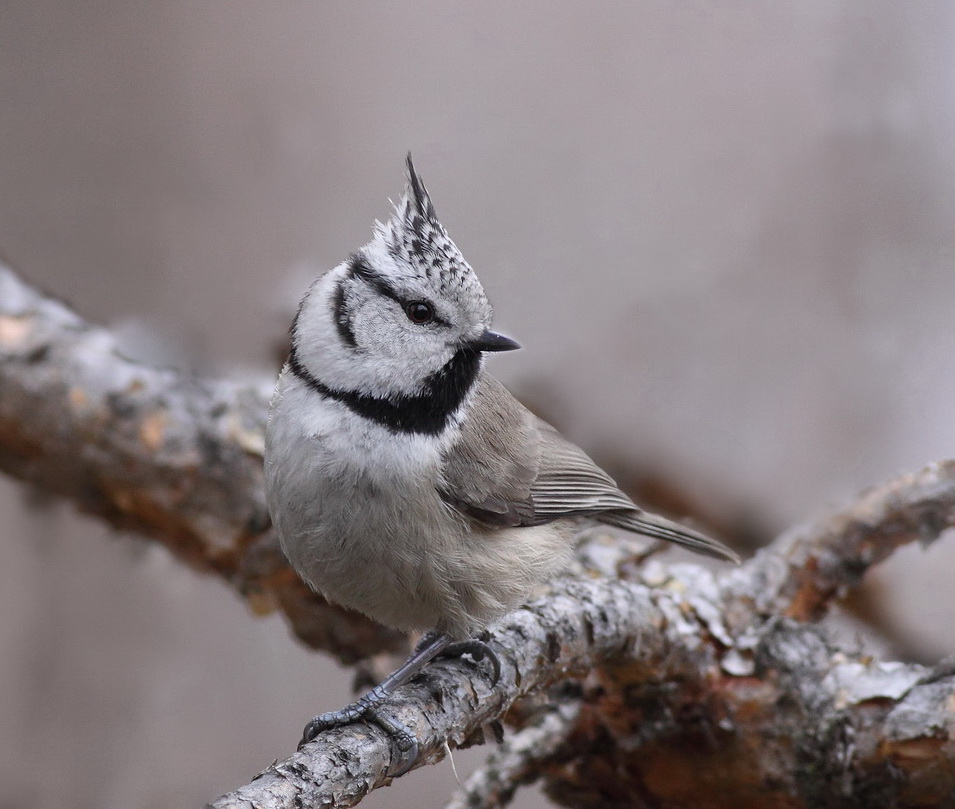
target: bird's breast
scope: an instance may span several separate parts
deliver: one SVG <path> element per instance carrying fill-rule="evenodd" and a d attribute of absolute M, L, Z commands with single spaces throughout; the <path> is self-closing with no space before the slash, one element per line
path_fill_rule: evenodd
<path fill-rule="evenodd" d="M 443 556 L 436 544 L 459 543 L 466 526 L 440 499 L 436 488 L 441 466 L 442 446 L 432 437 L 392 433 L 373 422 L 366 422 L 336 402 L 327 400 L 289 384 L 275 399 L 266 437 L 266 487 L 269 507 L 282 547 L 297 572 L 328 599 L 363 612 L 394 626 L 427 626 L 437 608 L 434 560 Z"/>

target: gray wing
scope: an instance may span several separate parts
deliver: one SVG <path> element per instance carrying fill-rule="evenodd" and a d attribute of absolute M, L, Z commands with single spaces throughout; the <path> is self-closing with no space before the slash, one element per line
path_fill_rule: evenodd
<path fill-rule="evenodd" d="M 461 436 L 445 459 L 443 499 L 467 515 L 487 525 L 503 527 L 535 524 L 535 506 L 532 496 L 532 487 L 536 482 L 541 465 L 542 443 L 532 415 L 495 378 L 483 373 L 479 379 L 475 399 L 462 428 Z"/>
<path fill-rule="evenodd" d="M 446 459 L 442 498 L 461 512 L 486 525 L 499 527 L 539 525 L 566 517 L 589 516 L 601 522 L 641 534 L 678 543 L 700 553 L 739 561 L 734 553 L 716 540 L 659 516 L 641 510 L 617 486 L 615 482 L 578 447 L 525 408 L 495 378 L 482 373 L 476 397 L 457 443 Z"/>

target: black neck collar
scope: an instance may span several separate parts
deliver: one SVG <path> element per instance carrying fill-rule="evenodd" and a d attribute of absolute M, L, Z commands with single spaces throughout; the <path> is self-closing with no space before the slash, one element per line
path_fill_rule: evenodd
<path fill-rule="evenodd" d="M 320 381 L 303 366 L 293 345 L 288 361 L 291 372 L 321 395 L 341 402 L 358 415 L 380 424 L 395 433 L 412 433 L 436 435 L 442 432 L 476 381 L 481 365 L 481 352 L 461 348 L 440 370 L 426 378 L 420 394 L 399 394 L 386 398 L 380 398 L 354 391 L 343 391 L 330 388 Z"/>

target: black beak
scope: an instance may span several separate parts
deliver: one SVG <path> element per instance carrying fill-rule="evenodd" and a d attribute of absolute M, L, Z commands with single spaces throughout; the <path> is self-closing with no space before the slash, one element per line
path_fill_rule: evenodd
<path fill-rule="evenodd" d="M 488 352 L 497 352 L 514 350 L 521 348 L 520 344 L 508 337 L 486 329 L 480 336 L 470 343 L 469 347 L 477 351 Z"/>

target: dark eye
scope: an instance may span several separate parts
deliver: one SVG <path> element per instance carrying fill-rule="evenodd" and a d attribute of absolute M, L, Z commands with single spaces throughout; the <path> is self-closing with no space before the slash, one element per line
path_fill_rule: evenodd
<path fill-rule="evenodd" d="M 422 301 L 413 301 L 406 304 L 405 311 L 409 319 L 416 324 L 424 324 L 434 319 L 435 314 L 432 306 L 426 302 Z"/>

